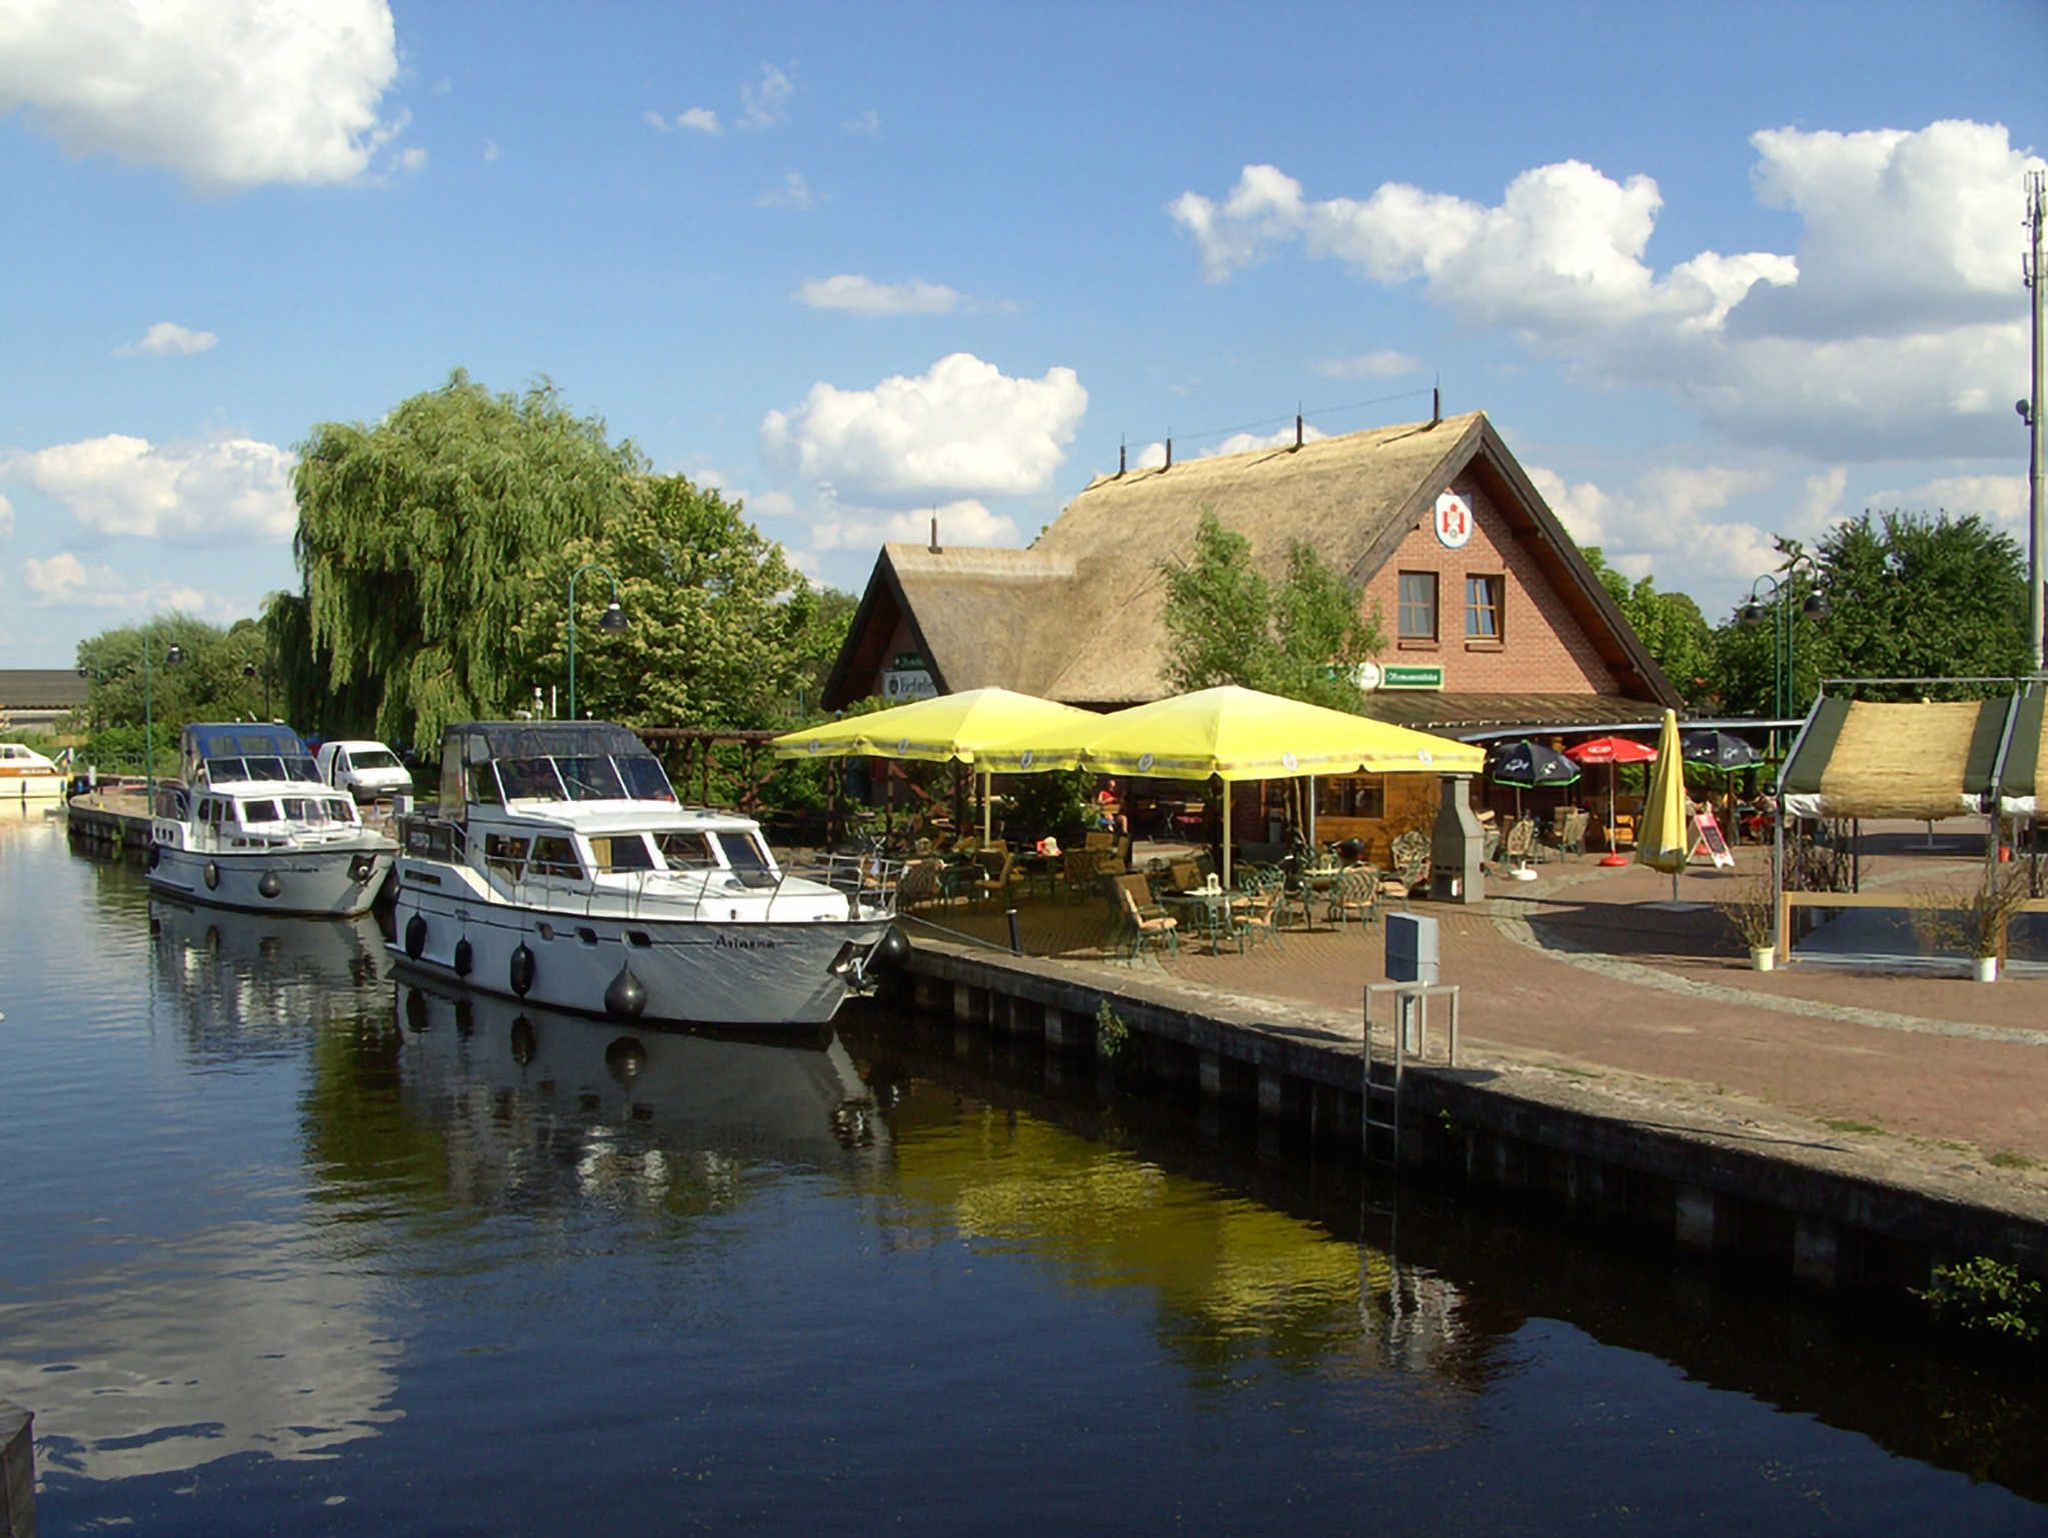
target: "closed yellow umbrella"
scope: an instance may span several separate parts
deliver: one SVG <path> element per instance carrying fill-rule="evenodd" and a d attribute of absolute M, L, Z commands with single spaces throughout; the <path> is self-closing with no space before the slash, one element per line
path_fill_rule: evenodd
<path fill-rule="evenodd" d="M 1690 848 L 1686 825 L 1687 802 L 1683 779 L 1683 761 L 1675 710 L 1665 709 L 1658 748 L 1658 757 L 1648 790 L 1644 818 L 1638 829 L 1635 861 L 1673 875 L 1673 902 L 1677 901 L 1678 875 L 1688 864 Z"/>
<path fill-rule="evenodd" d="M 984 838 L 989 837 L 991 820 L 989 788 L 993 769 L 980 759 L 988 745 L 1033 732 L 1057 733 L 1103 719 L 1093 713 L 1002 688 L 985 688 L 929 698 L 861 716 L 842 718 L 772 738 L 771 746 L 778 758 L 867 756 L 935 762 L 958 761 L 976 765 L 983 779 Z"/>
<path fill-rule="evenodd" d="M 1102 773 L 1197 780 L 1220 777 L 1226 785 L 1223 880 L 1229 877 L 1229 786 L 1233 781 L 1361 772 L 1479 773 L 1484 765 L 1484 751 L 1469 744 L 1238 686 L 1218 686 L 1075 722 L 1065 729 L 1032 733 L 987 750 L 983 765 L 1000 769 L 1088 768 Z"/>

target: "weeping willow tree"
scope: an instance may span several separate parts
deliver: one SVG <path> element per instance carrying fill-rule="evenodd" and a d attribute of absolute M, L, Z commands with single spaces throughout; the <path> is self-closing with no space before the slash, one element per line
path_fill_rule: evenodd
<path fill-rule="evenodd" d="M 597 538 L 628 511 L 633 485 L 649 468 L 632 442 L 610 443 L 602 419 L 574 415 L 545 380 L 519 396 L 490 392 L 457 369 L 443 388 L 413 396 L 373 426 L 321 422 L 298 447 L 296 560 L 305 584 L 302 597 L 272 610 L 273 633 L 294 645 L 285 667 L 295 687 L 318 683 L 325 731 L 366 730 L 386 739 L 431 742 L 452 721 L 503 716 L 531 697 L 537 643 L 530 616 L 562 609 L 566 594 L 542 586 L 548 553 Z"/>

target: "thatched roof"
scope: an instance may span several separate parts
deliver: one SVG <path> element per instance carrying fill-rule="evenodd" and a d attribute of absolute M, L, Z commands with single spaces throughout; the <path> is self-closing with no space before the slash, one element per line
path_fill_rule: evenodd
<path fill-rule="evenodd" d="M 1466 472 L 1476 475 L 1596 645 L 1622 693 L 1661 706 L 1678 698 L 1482 412 L 1453 417 L 1100 477 L 1081 492 L 1028 552 L 885 545 L 853 631 L 826 690 L 826 704 L 845 704 L 857 679 L 871 675 L 880 647 L 872 628 L 906 620 L 945 692 L 995 684 L 1072 704 L 1120 706 L 1167 696 L 1162 564 L 1190 551 L 1204 510 L 1249 541 L 1258 568 L 1277 579 L 1295 542 L 1304 542 L 1355 584 L 1368 581 L 1431 510 L 1441 488 Z"/>
<path fill-rule="evenodd" d="M 1517 694 L 1383 690 L 1368 695 L 1363 713 L 1392 724 L 1451 734 L 1498 735 L 1500 730 L 1536 732 L 1576 726 L 1633 727 L 1646 730 L 1655 729 L 1663 707 L 1625 696 L 1545 693 Z"/>
<path fill-rule="evenodd" d="M 1781 774 L 1780 788 L 1787 810 L 1799 816 L 1936 820 L 1982 810 L 1996 780 L 1999 753 L 2013 704 L 2011 696 L 1964 702 L 1878 703 L 1825 695 L 1819 699 Z"/>

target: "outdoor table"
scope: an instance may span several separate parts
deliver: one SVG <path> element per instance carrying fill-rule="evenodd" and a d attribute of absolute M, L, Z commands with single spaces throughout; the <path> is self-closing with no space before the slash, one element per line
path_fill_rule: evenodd
<path fill-rule="evenodd" d="M 1164 893 L 1160 900 L 1181 918 L 1183 931 L 1200 934 L 1208 941 L 1210 954 L 1220 952 L 1220 939 L 1229 937 L 1234 933 L 1229 917 L 1230 909 L 1236 904 L 1247 900 L 1243 894 L 1227 889 L 1212 892 L 1197 890 Z"/>
<path fill-rule="evenodd" d="M 1314 930 L 1314 903 L 1321 900 L 1326 914 L 1339 888 L 1343 871 L 1341 867 L 1319 867 L 1298 872 L 1284 893 L 1280 910 L 1283 914 L 1289 906 L 1299 906 L 1304 930 Z"/>

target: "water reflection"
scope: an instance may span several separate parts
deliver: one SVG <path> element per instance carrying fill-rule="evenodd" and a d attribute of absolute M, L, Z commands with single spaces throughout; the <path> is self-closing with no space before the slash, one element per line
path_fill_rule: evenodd
<path fill-rule="evenodd" d="M 738 1200 L 748 1166 L 779 1163 L 832 1171 L 876 1157 L 888 1144 L 888 1131 L 842 1044 L 827 1035 L 800 1041 L 740 1038 L 590 1020 L 483 995 L 459 994 L 402 982 L 394 990 L 403 1047 L 392 1051 L 399 1114 L 421 1127 L 438 1128 L 449 1195 L 479 1208 L 565 1205 L 587 1200 L 675 1212 L 719 1210 Z"/>
<path fill-rule="evenodd" d="M 233 912 L 151 897 L 149 917 L 156 971 L 162 986 L 179 1001 L 177 1016 L 190 1050 L 201 1060 L 226 1061 L 299 1050 L 310 1026 L 360 1017 L 372 996 L 381 1007 L 384 944 L 373 918 L 320 919 Z"/>

